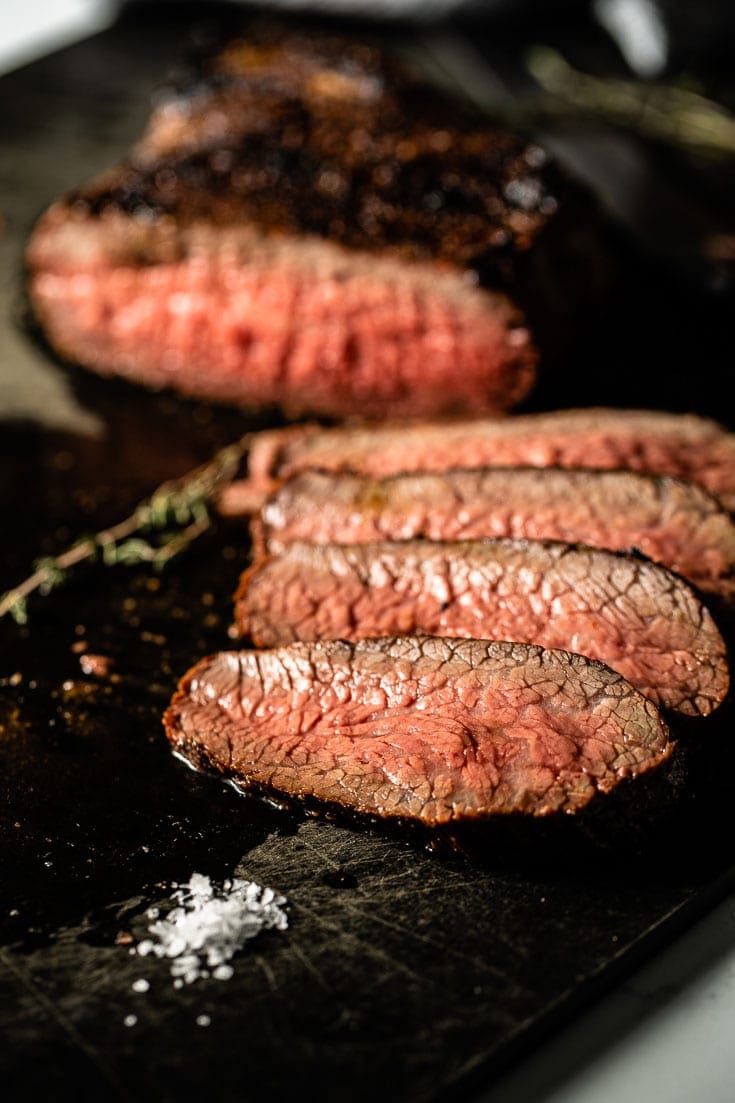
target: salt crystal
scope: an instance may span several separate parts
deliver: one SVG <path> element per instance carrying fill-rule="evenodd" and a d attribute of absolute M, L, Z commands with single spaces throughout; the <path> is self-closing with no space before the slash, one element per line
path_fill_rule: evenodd
<path fill-rule="evenodd" d="M 144 978 L 140 978 L 131 983 L 132 990 L 138 993 L 143 993 L 148 991 L 150 987 L 150 984 L 148 980 Z"/>
<path fill-rule="evenodd" d="M 197 1017 L 196 1022 L 198 1026 L 203 1027 L 208 1027 L 211 1023 L 211 1017 L 206 1014 L 202 1014 Z"/>
<path fill-rule="evenodd" d="M 135 1026 L 138 1020 L 136 1014 L 130 1014 L 124 1017 L 124 1024 L 126 1027 L 130 1027 Z"/>
<path fill-rule="evenodd" d="M 289 923 L 284 906 L 287 900 L 270 888 L 237 878 L 226 880 L 221 890 L 215 887 L 208 876 L 194 872 L 188 883 L 176 885 L 171 899 L 175 906 L 159 919 L 161 909 L 151 907 L 146 914 L 156 920 L 148 928 L 151 938 L 142 939 L 134 950 L 139 955 L 170 959 L 170 973 L 176 988 L 212 976 L 219 981 L 232 978 L 233 968 L 228 963 L 246 942 L 265 929 L 285 930 Z M 133 987 L 137 992 L 148 989 L 148 981 L 136 981 Z M 135 987 L 145 983 L 145 988 Z"/>

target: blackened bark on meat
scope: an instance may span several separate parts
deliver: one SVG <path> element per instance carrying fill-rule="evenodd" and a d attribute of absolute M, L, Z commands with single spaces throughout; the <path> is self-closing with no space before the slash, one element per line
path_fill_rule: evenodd
<path fill-rule="evenodd" d="M 561 324 L 606 282 L 608 264 L 589 197 L 524 141 L 487 122 L 475 109 L 423 84 L 373 46 L 349 38 L 256 28 L 211 59 L 194 95 L 182 95 L 156 108 L 147 133 L 126 162 L 55 204 L 40 221 L 28 249 L 31 300 L 53 348 L 93 370 L 249 407 L 281 406 L 289 414 L 408 416 L 504 410 L 520 402 L 533 386 L 539 344 L 530 330 Z"/>

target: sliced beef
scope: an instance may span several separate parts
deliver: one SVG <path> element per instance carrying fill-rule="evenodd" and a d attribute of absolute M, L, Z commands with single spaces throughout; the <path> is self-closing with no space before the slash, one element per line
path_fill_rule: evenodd
<path fill-rule="evenodd" d="M 307 471 L 288 481 L 267 500 L 253 528 L 257 552 L 277 553 L 293 542 L 354 544 L 385 540 L 465 540 L 500 536 L 569 542 L 622 551 L 634 549 L 677 572 L 708 593 L 718 594 L 729 602 L 735 597 L 735 525 L 729 514 L 704 489 L 678 479 L 627 472 L 521 468 L 495 468 L 391 476 L 383 479 Z"/>
<path fill-rule="evenodd" d="M 505 410 L 520 402 L 534 383 L 537 350 L 529 312 L 557 319 L 574 310 L 604 267 L 586 194 L 561 177 L 539 149 L 489 123 L 474 109 L 426 86 L 360 39 L 259 26 L 209 61 L 191 89 L 157 108 L 145 137 L 124 163 L 54 204 L 35 229 L 28 251 L 30 299 L 49 342 L 64 357 L 106 375 L 122 375 L 155 388 L 170 386 L 188 394 L 252 408 L 279 406 L 291 415 L 429 416 L 444 412 Z"/>
<path fill-rule="evenodd" d="M 578 652 L 607 664 L 660 706 L 689 715 L 707 715 L 720 705 L 728 692 L 729 674 L 725 644 L 709 612 L 686 582 L 661 566 L 636 557 L 556 543 L 501 539 L 476 542 L 413 541 L 345 546 L 293 543 L 278 557 L 261 561 L 244 574 L 236 601 L 237 626 L 261 648 L 324 639 L 358 639 L 412 634 L 516 641 Z"/>
<path fill-rule="evenodd" d="M 196 763 L 205 761 L 249 786 L 387 819 L 417 820 L 429 826 L 517 813 L 534 816 L 579 811 L 597 794 L 612 791 L 623 778 L 639 775 L 664 761 L 671 749 L 666 727 L 655 706 L 604 665 L 580 656 L 515 643 L 418 638 L 298 643 L 277 650 L 222 653 L 202 661 L 186 675 L 164 719 L 172 746 Z"/>
<path fill-rule="evenodd" d="M 649 474 L 675 475 L 704 486 L 730 510 L 735 509 L 735 437 L 707 418 L 656 411 L 591 408 L 490 419 L 474 419 L 330 429 L 309 425 L 261 433 L 254 441 L 249 454 L 249 478 L 232 484 L 223 495 L 221 507 L 228 514 L 254 512 L 273 483 L 309 469 L 367 474 L 380 477 L 413 471 L 440 471 L 456 468 L 514 466 L 613 469 L 627 469 Z"/>

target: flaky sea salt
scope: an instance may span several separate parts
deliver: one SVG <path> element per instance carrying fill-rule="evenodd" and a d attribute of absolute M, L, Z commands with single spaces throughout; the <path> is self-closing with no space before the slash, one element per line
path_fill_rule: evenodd
<path fill-rule="evenodd" d="M 287 901 L 270 888 L 236 878 L 225 881 L 221 891 L 213 886 L 209 877 L 195 873 L 188 883 L 178 885 L 172 897 L 176 906 L 148 927 L 150 938 L 141 939 L 136 948 L 137 955 L 171 959 L 171 973 L 176 988 L 210 976 L 220 980 L 229 979 L 234 973 L 229 961 L 246 942 L 265 929 L 286 929 L 289 920 L 283 906 Z"/>

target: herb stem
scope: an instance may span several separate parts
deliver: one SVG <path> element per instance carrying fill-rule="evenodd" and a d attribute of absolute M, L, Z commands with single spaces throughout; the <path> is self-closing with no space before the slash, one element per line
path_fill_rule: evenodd
<path fill-rule="evenodd" d="M 0 597 L 0 619 L 8 615 L 21 624 L 28 622 L 27 599 L 36 592 L 45 596 L 66 580 L 70 571 L 84 562 L 100 558 L 105 565 L 149 563 L 158 569 L 186 548 L 211 526 L 210 505 L 220 490 L 235 477 L 254 435 L 250 433 L 217 452 L 211 460 L 178 479 L 165 482 L 135 508 L 127 518 L 93 535 L 82 538 L 59 554 L 38 560 L 29 576 Z M 158 532 L 157 542 L 153 543 L 141 534 Z"/>
<path fill-rule="evenodd" d="M 649 138 L 690 149 L 702 154 L 732 157 L 735 153 L 735 118 L 727 108 L 701 94 L 681 85 L 596 77 L 573 68 L 557 50 L 544 46 L 536 46 L 529 51 L 526 58 L 527 68 L 546 94 L 540 101 L 541 115 L 545 109 L 551 119 L 556 115 L 563 119 L 565 112 L 572 118 L 574 112 L 602 118 L 612 124 L 630 128 Z M 532 100 L 525 105 L 534 110 Z"/>

